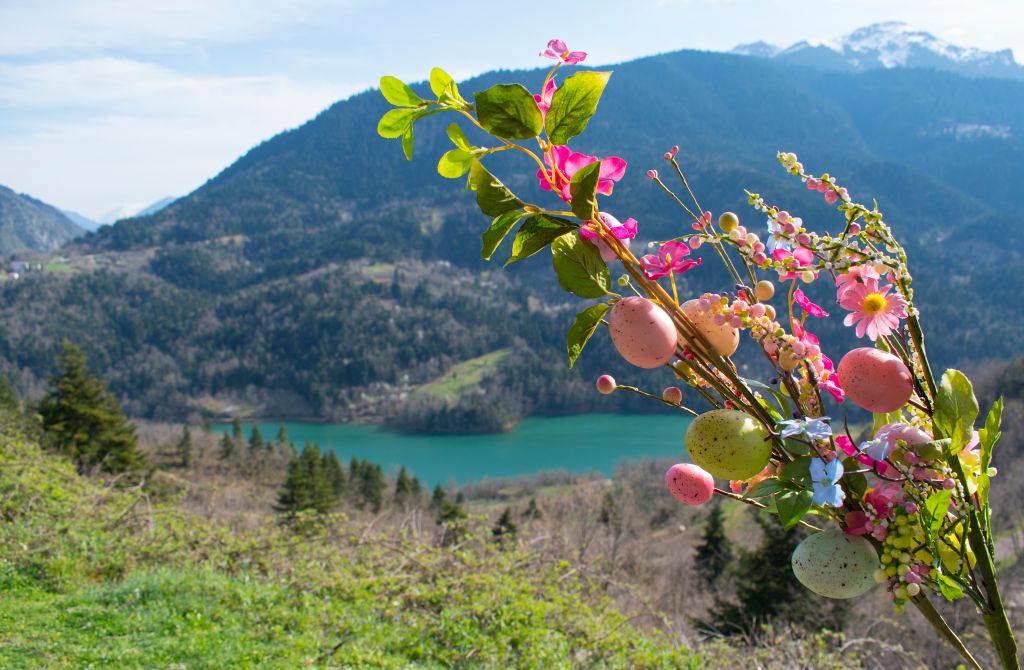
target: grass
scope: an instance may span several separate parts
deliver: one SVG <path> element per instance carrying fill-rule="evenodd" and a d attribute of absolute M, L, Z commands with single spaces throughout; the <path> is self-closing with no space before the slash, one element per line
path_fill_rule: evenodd
<path fill-rule="evenodd" d="M 43 268 L 45 272 L 54 273 L 74 274 L 75 270 L 68 261 L 51 261 L 44 264 Z"/>
<path fill-rule="evenodd" d="M 412 394 L 417 395 L 432 395 L 451 400 L 455 400 L 467 390 L 477 385 L 501 363 L 510 353 L 510 348 L 504 348 L 460 363 L 454 366 L 441 376 L 434 380 L 418 387 Z"/>

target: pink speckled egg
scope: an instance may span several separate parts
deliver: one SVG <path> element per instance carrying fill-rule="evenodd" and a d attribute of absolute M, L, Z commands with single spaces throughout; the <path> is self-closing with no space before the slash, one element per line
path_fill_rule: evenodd
<path fill-rule="evenodd" d="M 857 405 L 873 413 L 883 413 L 892 412 L 902 407 L 910 398 L 913 392 L 913 383 L 911 374 L 900 358 L 894 355 L 877 349 L 865 347 L 852 350 L 845 355 L 840 362 L 837 371 L 840 382 L 849 399 Z"/>
<path fill-rule="evenodd" d="M 702 505 L 709 501 L 714 493 L 714 485 L 713 476 L 698 466 L 690 463 L 672 465 L 665 474 L 665 484 L 671 494 L 677 499 L 685 504 L 697 506 Z"/>
<path fill-rule="evenodd" d="M 675 355 L 677 340 L 677 332 L 671 319 L 662 308 L 650 300 L 639 297 L 628 297 L 618 302 L 611 310 L 608 317 L 609 330 L 612 342 L 618 352 L 630 363 L 641 368 L 655 368 L 665 363 Z"/>
<path fill-rule="evenodd" d="M 682 310 L 704 336 L 715 351 L 723 357 L 731 356 L 738 348 L 740 337 L 737 329 L 728 324 L 716 324 L 712 314 L 701 309 L 698 299 L 691 299 L 681 305 Z"/>
<path fill-rule="evenodd" d="M 908 445 L 913 445 L 920 444 L 932 441 L 933 437 L 923 430 L 904 423 L 891 423 L 883 426 L 875 433 L 875 437 L 885 434 L 890 445 L 895 447 L 897 440 L 902 440 Z"/>

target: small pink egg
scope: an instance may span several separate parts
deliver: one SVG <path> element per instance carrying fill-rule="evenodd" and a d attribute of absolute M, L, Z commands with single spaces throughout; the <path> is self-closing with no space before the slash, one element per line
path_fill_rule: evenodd
<path fill-rule="evenodd" d="M 910 398 L 913 392 L 913 382 L 912 375 L 900 358 L 894 355 L 874 348 L 865 347 L 852 350 L 845 355 L 840 362 L 837 371 L 840 382 L 848 398 L 857 405 L 874 413 L 883 413 L 892 412 L 902 407 Z"/>
<path fill-rule="evenodd" d="M 665 484 L 671 494 L 684 504 L 697 506 L 702 505 L 709 501 L 714 493 L 714 480 L 710 474 L 695 464 L 688 463 L 672 465 L 665 474 Z"/>
<path fill-rule="evenodd" d="M 611 375 L 605 374 L 600 376 L 599 376 L 596 382 L 596 387 L 599 393 L 607 395 L 613 393 L 616 389 L 617 385 L 615 380 Z"/>
<path fill-rule="evenodd" d="M 616 304 L 609 313 L 608 322 L 611 340 L 617 351 L 630 363 L 641 368 L 655 368 L 665 363 L 674 356 L 678 337 L 674 324 L 668 314 L 658 305 L 647 299 L 633 296 L 623 299 Z"/>
<path fill-rule="evenodd" d="M 674 405 L 680 405 L 682 401 L 683 395 L 682 391 L 679 387 L 671 386 L 664 389 L 662 395 L 662 399 Z"/>
<path fill-rule="evenodd" d="M 886 433 L 889 444 L 895 447 L 897 440 L 902 440 L 908 445 L 913 445 L 920 444 L 932 441 L 932 436 L 920 429 L 904 423 L 891 423 L 883 426 L 876 432 L 875 437 Z"/>

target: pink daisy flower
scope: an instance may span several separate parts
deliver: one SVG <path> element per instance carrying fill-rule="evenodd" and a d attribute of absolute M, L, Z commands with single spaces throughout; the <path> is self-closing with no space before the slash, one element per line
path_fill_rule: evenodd
<path fill-rule="evenodd" d="M 843 323 L 847 326 L 856 326 L 855 332 L 858 338 L 866 334 L 873 341 L 888 335 L 899 326 L 900 319 L 907 318 L 907 302 L 898 293 L 892 293 L 893 285 L 879 286 L 877 279 L 870 278 L 858 283 L 846 286 L 839 296 L 840 306 L 852 313 L 846 315 Z"/>
<path fill-rule="evenodd" d="M 862 265 L 851 267 L 846 274 L 841 274 L 836 277 L 837 293 L 837 298 L 841 299 L 844 293 L 851 288 L 861 284 L 865 281 L 871 279 L 879 280 L 881 277 L 873 265 Z"/>

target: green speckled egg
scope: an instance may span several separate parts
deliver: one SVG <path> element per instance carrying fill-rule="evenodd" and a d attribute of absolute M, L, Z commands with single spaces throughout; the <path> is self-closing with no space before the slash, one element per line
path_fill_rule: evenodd
<path fill-rule="evenodd" d="M 798 545 L 791 558 L 792 569 L 797 579 L 812 592 L 825 597 L 837 599 L 848 599 L 863 595 L 875 585 L 874 573 L 880 567 L 879 558 L 873 546 L 863 537 L 845 534 L 842 530 L 832 529 L 809 536 Z"/>
<path fill-rule="evenodd" d="M 765 428 L 753 418 L 741 411 L 720 408 L 703 414 L 693 420 L 687 430 L 685 438 L 686 449 L 693 462 L 716 477 L 733 480 L 749 479 L 763 470 L 771 457 L 772 445 L 767 439 L 769 435 Z"/>

